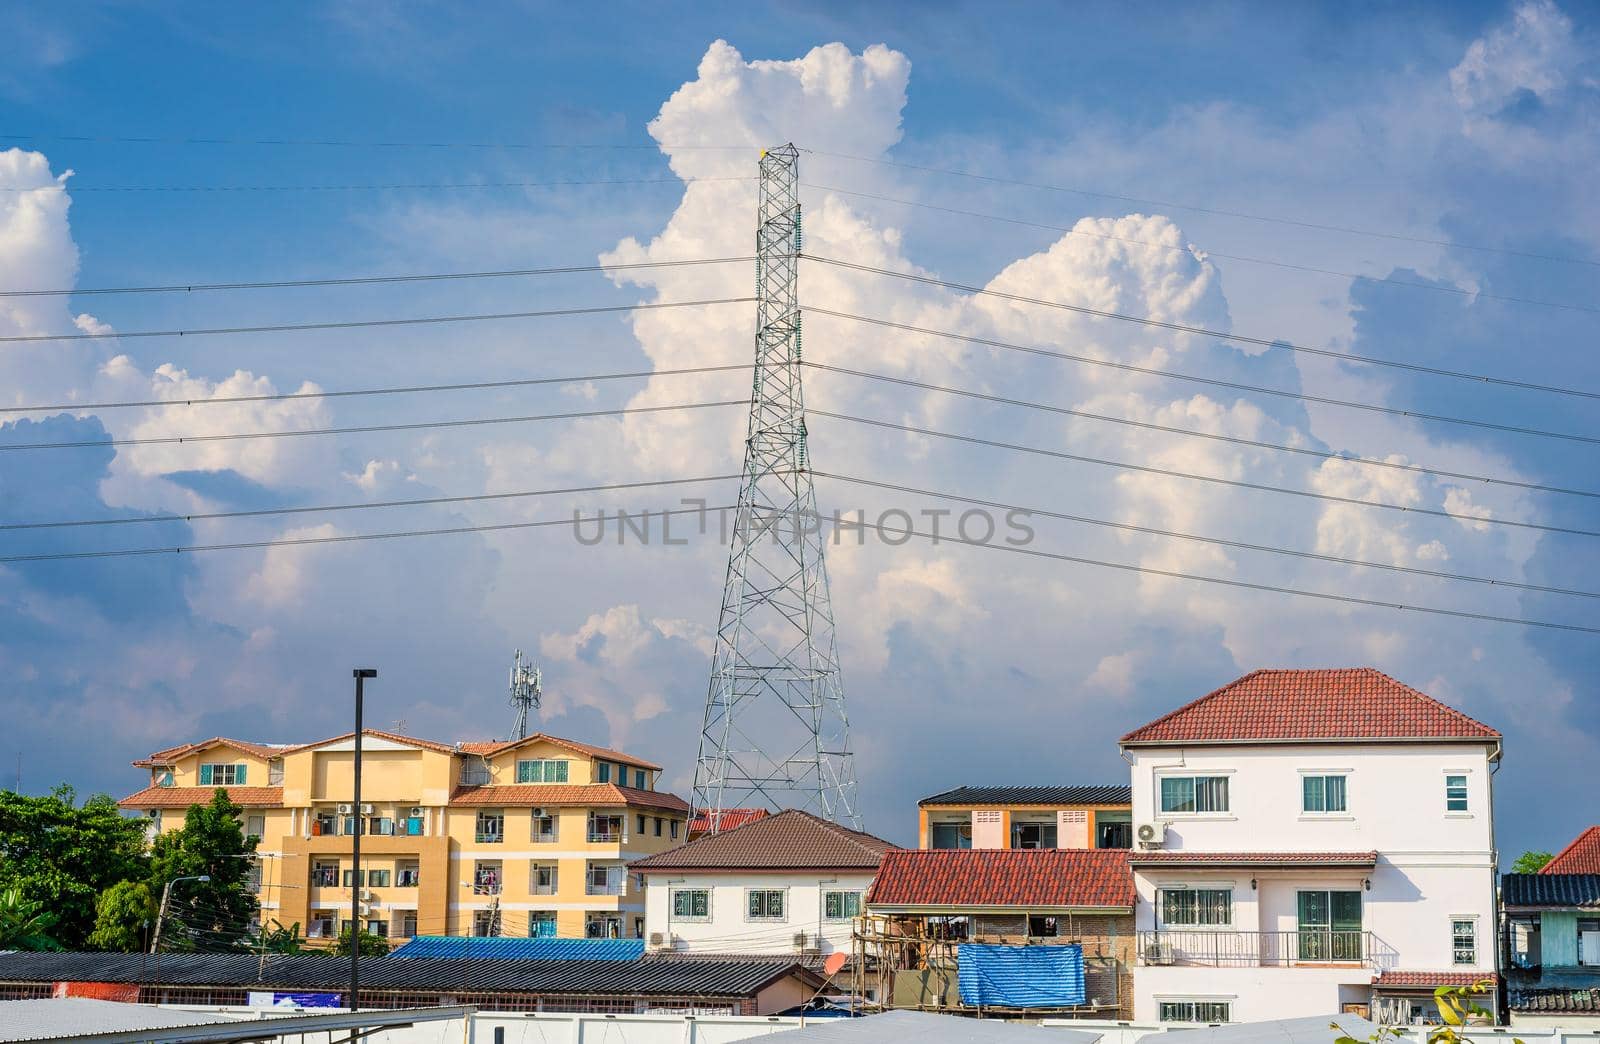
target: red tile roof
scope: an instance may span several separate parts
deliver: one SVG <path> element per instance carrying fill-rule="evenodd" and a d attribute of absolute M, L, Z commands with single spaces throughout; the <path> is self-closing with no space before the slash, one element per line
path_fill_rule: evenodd
<path fill-rule="evenodd" d="M 731 808 L 714 813 L 708 810 L 700 810 L 689 822 L 688 829 L 691 841 L 699 836 L 714 831 L 730 830 L 768 816 L 770 812 L 763 808 Z"/>
<path fill-rule="evenodd" d="M 266 760 L 281 755 L 292 746 L 265 744 L 223 737 L 214 737 L 204 740 L 182 744 L 159 751 L 131 763 L 136 767 L 145 768 L 167 766 L 184 756 L 217 746 L 226 746 Z"/>
<path fill-rule="evenodd" d="M 637 807 L 687 814 L 688 802 L 670 793 L 635 789 L 606 784 L 534 784 L 457 787 L 450 800 L 452 806 L 481 807 Z"/>
<path fill-rule="evenodd" d="M 498 754 L 517 747 L 541 741 L 548 742 L 598 759 L 619 762 L 636 767 L 659 771 L 661 766 L 641 758 L 612 749 L 541 733 L 536 733 L 519 740 L 507 741 L 494 746 L 491 750 L 474 752 Z M 463 750 L 469 745 L 462 744 Z"/>
<path fill-rule="evenodd" d="M 993 907 L 1133 909 L 1136 895 L 1126 850 L 1038 849 L 1034 850 L 895 850 L 886 855 L 866 899 L 870 907 Z"/>
<path fill-rule="evenodd" d="M 364 737 L 373 737 L 442 753 L 455 753 L 455 746 L 414 736 L 374 729 L 364 729 L 362 731 Z M 330 737 L 297 745 L 286 749 L 290 751 L 301 751 L 353 739 L 355 733 L 351 731 Z"/>
<path fill-rule="evenodd" d="M 1219 852 L 1175 850 L 1136 851 L 1130 855 L 1130 864 L 1135 867 L 1186 866 L 1253 867 L 1293 867 L 1300 866 L 1321 867 L 1372 868 L 1376 865 L 1377 855 L 1376 851 L 1358 852 Z"/>
<path fill-rule="evenodd" d="M 689 871 L 814 870 L 876 870 L 892 843 L 862 832 L 855 831 L 800 810 L 785 810 L 703 838 L 630 864 L 630 870 L 646 872 Z"/>
<path fill-rule="evenodd" d="M 1194 742 L 1265 742 L 1460 739 L 1489 742 L 1500 738 L 1499 732 L 1373 668 L 1257 670 L 1123 736 L 1124 745 Z"/>
<path fill-rule="evenodd" d="M 1443 986 L 1469 986 L 1485 980 L 1497 981 L 1497 975 L 1491 971 L 1418 971 L 1384 970 L 1374 977 L 1373 985 L 1379 987 L 1410 987 L 1435 988 Z"/>
<path fill-rule="evenodd" d="M 118 801 L 119 807 L 132 810 L 183 808 L 196 804 L 209 804 L 217 788 L 226 791 L 232 801 L 244 807 L 281 807 L 283 803 L 283 788 L 242 786 L 216 787 L 169 787 L 151 786 Z"/>
<path fill-rule="evenodd" d="M 1582 832 L 1538 872 L 1542 874 L 1600 874 L 1600 825 L 1589 827 Z"/>

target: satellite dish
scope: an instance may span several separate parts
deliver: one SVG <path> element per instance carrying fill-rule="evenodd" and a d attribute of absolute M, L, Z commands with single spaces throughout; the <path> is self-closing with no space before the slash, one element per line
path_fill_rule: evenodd
<path fill-rule="evenodd" d="M 827 957 L 823 965 L 823 971 L 827 977 L 831 978 L 844 968 L 848 962 L 849 956 L 845 951 L 835 951 Z"/>

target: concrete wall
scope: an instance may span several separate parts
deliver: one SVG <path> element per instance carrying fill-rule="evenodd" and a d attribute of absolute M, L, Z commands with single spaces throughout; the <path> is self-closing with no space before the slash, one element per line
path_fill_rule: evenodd
<path fill-rule="evenodd" d="M 794 936 L 804 931 L 810 946 L 819 946 L 823 953 L 850 949 L 853 922 L 849 919 L 826 920 L 823 899 L 825 891 L 856 891 L 865 894 L 873 879 L 873 874 L 704 874 L 664 873 L 649 875 L 645 898 L 647 937 L 656 933 L 679 940 L 673 948 L 683 952 L 795 953 Z M 786 891 L 785 917 L 782 921 L 750 920 L 747 915 L 746 889 L 775 887 Z M 686 920 L 672 916 L 671 893 L 676 890 L 701 888 L 710 891 L 710 916 L 703 920 Z"/>

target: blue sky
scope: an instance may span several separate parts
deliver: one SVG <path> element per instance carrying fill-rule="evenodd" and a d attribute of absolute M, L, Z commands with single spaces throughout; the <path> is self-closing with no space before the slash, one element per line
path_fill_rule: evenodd
<path fill-rule="evenodd" d="M 749 249 L 749 185 L 675 180 L 753 173 L 755 147 L 791 139 L 804 148 L 808 242 L 819 253 L 1049 299 L 1458 370 L 1596 390 L 1599 266 L 1527 257 L 1600 258 L 1600 207 L 1591 190 L 1600 78 L 1593 9 L 1556 3 L 1338 6 L 1223 4 L 1153 13 L 1112 5 L 702 5 L 664 17 L 653 4 L 586 12 L 568 6 L 343 4 L 264 12 L 191 5 L 8 5 L 0 23 L 0 184 L 33 190 L 0 199 L 0 284 L 12 288 L 94 287 L 536 267 L 739 254 Z M 687 793 L 724 552 L 714 545 L 578 548 L 566 532 L 549 531 L 0 567 L 0 698 L 28 789 L 134 790 L 130 759 L 171 742 L 221 733 L 289 742 L 342 730 L 350 666 L 377 663 L 373 720 L 444 739 L 489 736 L 510 727 L 501 687 L 512 648 L 532 648 L 547 673 L 546 728 L 651 755 Z M 1505 731 L 1501 840 L 1507 851 L 1558 847 L 1594 818 L 1571 781 L 1600 755 L 1600 638 L 1205 587 L 948 546 L 842 548 L 830 559 L 867 827 L 909 841 L 916 797 L 960 784 L 1121 779 L 1116 736 L 1257 666 L 1376 665 Z M 816 373 L 811 404 L 849 414 L 1464 516 L 1443 520 L 1125 473 L 814 420 L 819 469 L 1315 553 L 1554 586 L 1600 591 L 1594 539 L 1498 522 L 1600 530 L 1593 498 L 1509 490 L 1141 432 Z M 8 521 L 190 514 L 721 474 L 737 467 L 737 410 L 652 418 L 0 456 L 0 512 Z M 212 396 L 656 369 L 737 361 L 748 352 L 752 313 L 734 306 L 652 314 L 317 333 L 4 345 L 0 405 Z M 1116 374 L 817 317 L 807 321 L 807 356 L 839 365 L 1197 430 L 1563 487 L 1594 487 L 1593 446 Z M 811 264 L 801 274 L 805 303 L 979 336 L 1399 409 L 1600 435 L 1594 401 L 1441 379 L 1017 307 Z M 745 294 L 744 271 L 707 267 L 436 284 L 0 300 L 0 334 L 107 332 L 605 305 Z M 620 407 L 738 396 L 726 374 L 511 391 L 72 413 L 0 425 L 6 443 L 373 424 Z M 1594 626 L 1594 601 L 1310 562 L 1051 521 L 1037 527 L 1048 550 L 1360 597 Z M 646 503 L 617 497 L 3 533 L 0 554 L 308 537 L 560 517 L 580 505 L 677 506 L 667 492 Z M 830 151 L 1174 204 L 1158 205 L 829 158 Z M 822 505 L 877 510 L 907 498 L 822 481 Z M 464 143 L 453 146 L 195 144 L 192 139 Z M 846 194 L 840 189 L 1031 221 L 1008 224 Z M 640 183 L 459 189 L 371 186 L 556 181 Z M 1240 218 L 1221 210 L 1385 232 L 1388 238 Z"/>

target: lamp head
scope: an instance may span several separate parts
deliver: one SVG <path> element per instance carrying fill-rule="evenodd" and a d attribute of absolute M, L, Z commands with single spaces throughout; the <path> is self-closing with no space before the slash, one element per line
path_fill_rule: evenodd
<path fill-rule="evenodd" d="M 375 668 L 357 668 L 353 670 L 353 677 L 367 679 L 377 677 L 378 673 Z"/>

